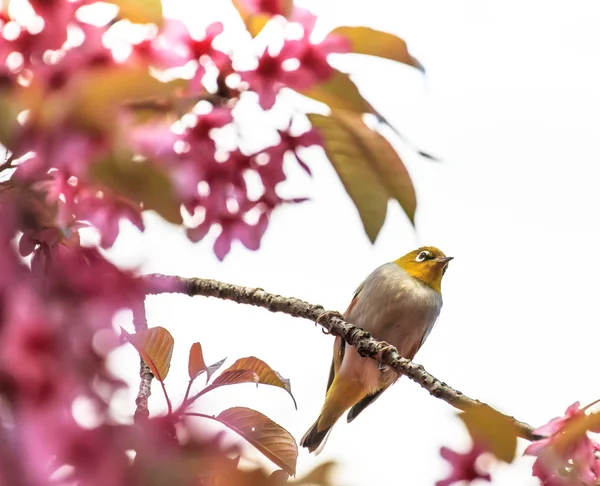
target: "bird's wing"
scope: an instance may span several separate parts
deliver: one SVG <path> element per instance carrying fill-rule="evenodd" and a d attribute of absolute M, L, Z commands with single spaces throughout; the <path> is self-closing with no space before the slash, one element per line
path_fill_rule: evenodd
<path fill-rule="evenodd" d="M 345 353 L 345 349 L 346 343 L 340 337 L 336 337 L 334 344 L 334 349 L 332 363 L 330 369 L 329 377 L 327 385 L 327 389 L 328 391 L 334 379 L 335 375 L 339 369 L 341 365 Z M 351 302 L 344 314 L 344 318 L 348 318 L 347 317 L 352 309 L 358 301 L 358 297 L 363 286 L 362 282 L 355 291 Z"/>
<path fill-rule="evenodd" d="M 355 405 L 351 408 L 347 415 L 347 422 L 349 423 L 355 419 L 358 415 L 378 398 L 382 395 L 381 394 L 393 383 L 390 383 L 382 388 L 371 394 L 366 396 Z M 421 346 L 422 342 L 412 348 L 407 354 L 406 358 L 412 360 Z"/>
<path fill-rule="evenodd" d="M 388 387 L 384 387 L 372 394 L 368 395 L 361 400 L 353 406 L 350 410 L 347 415 L 347 422 L 349 423 L 355 419 L 363 410 L 377 399 Z"/>

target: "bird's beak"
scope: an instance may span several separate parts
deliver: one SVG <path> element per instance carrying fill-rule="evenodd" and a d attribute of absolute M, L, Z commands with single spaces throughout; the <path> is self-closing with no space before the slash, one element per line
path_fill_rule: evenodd
<path fill-rule="evenodd" d="M 454 257 L 440 257 L 435 259 L 436 262 L 444 264 L 452 260 L 453 260 Z"/>

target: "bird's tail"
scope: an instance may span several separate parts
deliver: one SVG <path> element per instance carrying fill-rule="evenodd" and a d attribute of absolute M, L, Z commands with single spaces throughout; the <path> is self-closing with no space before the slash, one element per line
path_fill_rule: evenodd
<path fill-rule="evenodd" d="M 336 375 L 326 395 L 325 401 L 321 413 L 316 421 L 304 435 L 301 440 L 300 445 L 309 449 L 310 452 L 320 453 L 324 446 L 331 429 L 344 412 L 357 403 L 366 393 L 360 383 L 357 381 L 345 379 L 339 375 Z"/>
<path fill-rule="evenodd" d="M 317 456 L 322 450 L 332 429 L 332 426 L 327 428 L 323 430 L 319 430 L 319 423 L 321 416 L 319 417 L 306 433 L 305 433 L 300 442 L 301 447 L 308 448 L 309 452 L 316 452 Z"/>

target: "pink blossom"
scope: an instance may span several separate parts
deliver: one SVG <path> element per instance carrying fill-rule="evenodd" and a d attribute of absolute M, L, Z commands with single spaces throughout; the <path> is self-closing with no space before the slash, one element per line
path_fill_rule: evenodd
<path fill-rule="evenodd" d="M 294 80 L 292 73 L 284 69 L 283 62 L 287 59 L 279 55 L 272 55 L 266 48 L 259 58 L 257 67 L 252 70 L 240 72 L 241 80 L 249 84 L 249 89 L 258 95 L 260 107 L 266 110 L 271 109 L 275 103 L 278 92 L 283 87 L 291 83 L 295 85 L 305 85 L 302 78 Z"/>
<path fill-rule="evenodd" d="M 269 156 L 269 162 L 261 166 L 257 169 L 262 178 L 266 188 L 272 186 L 285 179 L 282 168 L 286 154 L 290 154 L 308 174 L 311 174 L 310 168 L 301 160 L 298 151 L 299 148 L 322 144 L 322 138 L 318 131 L 313 128 L 299 135 L 292 135 L 289 127 L 284 130 L 278 130 L 281 142 L 264 150 L 264 153 Z M 272 170 L 273 176 L 269 175 Z"/>
<path fill-rule="evenodd" d="M 234 120 L 230 109 L 224 108 L 213 108 L 209 113 L 196 115 L 193 127 L 189 128 L 183 138 L 190 146 L 190 151 L 201 155 L 208 158 L 213 158 L 215 153 L 216 145 L 211 135 L 212 130 L 226 126 Z"/>
<path fill-rule="evenodd" d="M 530 444 L 524 451 L 524 455 L 536 456 L 532 474 L 540 479 L 545 486 L 580 485 L 595 485 L 600 472 L 600 465 L 595 453 L 599 448 L 598 444 L 593 441 L 585 434 L 573 438 L 570 443 L 557 445 L 560 435 L 577 421 L 585 417 L 585 408 L 580 408 L 580 403 L 576 402 L 568 407 L 563 417 L 556 417 L 533 432 L 545 437 Z"/>
<path fill-rule="evenodd" d="M 289 86 L 294 89 L 305 89 L 317 83 L 325 81 L 333 74 L 334 70 L 329 64 L 326 58 L 331 54 L 341 54 L 350 52 L 351 44 L 347 38 L 334 34 L 330 34 L 321 41 L 315 43 L 310 40 L 317 17 L 307 10 L 295 8 L 291 21 L 299 23 L 303 27 L 304 33 L 302 39 L 285 42 L 280 55 L 284 59 L 296 59 L 299 63 L 298 69 L 294 72 L 295 76 L 291 78 Z"/>
<path fill-rule="evenodd" d="M 206 70 L 202 63 L 208 58 L 219 69 L 229 61 L 229 55 L 213 47 L 214 39 L 223 32 L 223 26 L 219 21 L 209 25 L 201 37 L 192 36 L 185 24 L 179 20 L 168 19 L 156 40 L 139 45 L 137 52 L 149 54 L 159 67 L 164 68 L 182 66 L 192 60 L 196 63 L 196 70 L 190 85 L 193 91 L 199 91 L 203 89 L 201 83 L 205 74 Z"/>
<path fill-rule="evenodd" d="M 242 7 L 248 14 L 253 15 L 263 13 L 273 16 L 276 15 L 286 16 L 286 5 L 289 3 L 285 0 L 240 0 L 239 2 Z"/>
<path fill-rule="evenodd" d="M 262 213 L 255 224 L 251 225 L 244 220 L 243 213 L 238 212 L 225 215 L 221 215 L 218 221 L 221 231 L 214 244 L 214 250 L 218 259 L 222 261 L 231 249 L 232 242 L 236 240 L 240 241 L 247 249 L 256 250 L 260 247 L 260 241 L 266 229 L 268 222 L 268 218 L 266 214 Z M 195 228 L 188 229 L 188 237 L 193 241 L 197 241 L 205 236 L 212 223 L 205 222 Z"/>
<path fill-rule="evenodd" d="M 100 244 L 102 248 L 108 248 L 112 246 L 118 235 L 119 231 L 119 223 L 122 218 L 128 220 L 141 231 L 144 231 L 144 225 L 141 214 L 142 208 L 128 200 L 111 194 L 105 191 L 99 193 L 91 188 L 81 192 L 79 198 L 76 210 L 78 218 L 88 221 L 99 230 L 101 237 Z"/>
<path fill-rule="evenodd" d="M 477 467 L 477 462 L 481 455 L 487 452 L 485 448 L 477 444 L 473 444 L 471 450 L 464 454 L 458 453 L 446 447 L 441 447 L 440 452 L 441 456 L 450 463 L 452 470 L 450 474 L 446 479 L 437 481 L 435 486 L 449 486 L 462 481 L 470 482 L 479 479 L 487 481 L 491 481 L 490 475 Z"/>

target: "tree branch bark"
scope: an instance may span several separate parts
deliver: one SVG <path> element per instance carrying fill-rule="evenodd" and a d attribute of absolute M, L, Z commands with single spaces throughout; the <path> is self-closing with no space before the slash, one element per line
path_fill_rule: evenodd
<path fill-rule="evenodd" d="M 136 401 L 136 409 L 134 415 L 134 422 L 138 423 L 149 417 L 148 399 L 151 394 L 151 383 L 153 378 L 153 374 L 141 356 L 140 358 L 140 384 Z M 145 301 L 141 300 L 133 310 L 133 322 L 136 333 L 148 329 L 145 307 Z"/>
<path fill-rule="evenodd" d="M 325 310 L 322 306 L 311 304 L 296 298 L 290 298 L 269 293 L 260 288 L 252 288 L 229 284 L 210 279 L 186 278 L 154 274 L 143 277 L 147 285 L 147 294 L 176 293 L 184 293 L 190 296 L 199 295 L 233 301 L 237 303 L 262 307 L 272 312 L 279 312 L 310 320 L 320 325 L 330 334 L 340 337 L 356 348 L 361 355 L 375 360 L 392 368 L 400 374 L 405 375 L 426 390 L 432 395 L 463 411 L 472 407 L 486 406 L 485 403 L 467 396 L 443 382 L 429 373 L 420 365 L 400 356 L 396 348 L 385 342 L 374 339 L 370 333 L 354 325 L 344 321 L 339 313 Z M 520 437 L 529 440 L 537 440 L 541 438 L 533 432 L 534 428 L 528 424 L 517 420 L 513 417 L 505 415 L 514 424 Z"/>

